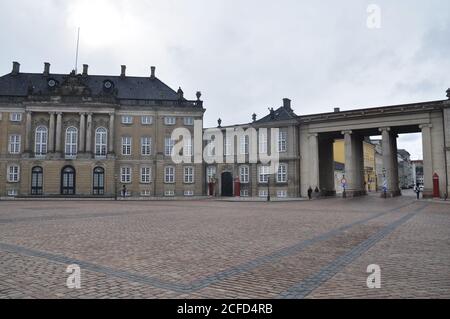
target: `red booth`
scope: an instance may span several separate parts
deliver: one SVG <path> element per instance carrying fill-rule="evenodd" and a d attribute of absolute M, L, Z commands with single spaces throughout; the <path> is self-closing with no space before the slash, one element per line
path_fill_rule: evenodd
<path fill-rule="evenodd" d="M 434 198 L 438 198 L 440 197 L 439 180 L 439 175 L 436 173 L 434 173 L 433 178 L 433 196 Z"/>
<path fill-rule="evenodd" d="M 241 188 L 241 184 L 239 178 L 240 177 L 236 177 L 234 181 L 234 193 L 235 197 L 240 197 Z"/>

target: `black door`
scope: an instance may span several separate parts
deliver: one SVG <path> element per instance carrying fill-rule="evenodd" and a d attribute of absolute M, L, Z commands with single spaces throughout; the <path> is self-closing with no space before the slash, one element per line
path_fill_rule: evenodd
<path fill-rule="evenodd" d="M 97 167 L 94 169 L 93 176 L 93 194 L 96 195 L 104 195 L 104 169 L 101 167 Z"/>
<path fill-rule="evenodd" d="M 75 170 L 72 166 L 68 166 L 63 168 L 61 176 L 61 194 L 66 195 L 74 195 L 75 193 L 75 187 L 76 177 Z"/>
<path fill-rule="evenodd" d="M 231 173 L 229 172 L 223 172 L 222 175 L 221 182 L 222 196 L 227 197 L 232 197 L 233 195 L 233 177 Z"/>
<path fill-rule="evenodd" d="M 42 195 L 43 193 L 43 171 L 42 167 L 33 167 L 32 169 L 31 188 L 31 194 L 34 195 Z"/>

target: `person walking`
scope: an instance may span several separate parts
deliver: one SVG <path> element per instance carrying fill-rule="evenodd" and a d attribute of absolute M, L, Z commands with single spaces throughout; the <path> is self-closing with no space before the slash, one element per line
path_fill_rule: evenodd
<path fill-rule="evenodd" d="M 420 198 L 420 188 L 419 184 L 417 184 L 414 189 L 415 193 L 416 191 L 417 200 L 421 199 Z"/>
<path fill-rule="evenodd" d="M 312 187 L 310 186 L 308 190 L 308 197 L 310 201 L 312 199 L 312 195 L 313 191 Z"/>

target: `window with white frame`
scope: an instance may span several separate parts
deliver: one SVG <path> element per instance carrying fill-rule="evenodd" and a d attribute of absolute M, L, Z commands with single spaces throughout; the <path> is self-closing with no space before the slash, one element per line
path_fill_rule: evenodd
<path fill-rule="evenodd" d="M 15 164 L 13 164 L 8 166 L 7 177 L 8 175 L 8 182 L 10 182 L 14 183 L 19 182 L 20 178 L 20 169 L 19 165 Z"/>
<path fill-rule="evenodd" d="M 78 129 L 74 127 L 70 127 L 66 129 L 65 149 L 65 155 L 68 156 L 76 156 L 77 154 L 78 133 Z"/>
<path fill-rule="evenodd" d="M 216 167 L 214 166 L 208 166 L 207 168 L 207 172 L 206 174 L 207 178 L 206 182 L 208 183 L 212 182 L 212 180 L 216 178 Z"/>
<path fill-rule="evenodd" d="M 285 190 L 278 190 L 277 193 L 277 197 L 280 198 L 286 198 L 287 196 L 287 191 Z"/>
<path fill-rule="evenodd" d="M 122 124 L 132 124 L 133 122 L 133 116 L 128 115 L 124 115 L 120 118 L 122 119 Z"/>
<path fill-rule="evenodd" d="M 121 180 L 121 183 L 131 183 L 132 179 L 132 171 L 131 167 L 127 166 L 123 166 L 122 168 L 121 166 L 121 172 L 120 176 Z"/>
<path fill-rule="evenodd" d="M 13 122 L 21 122 L 22 120 L 22 113 L 14 112 L 12 113 L 10 113 L 10 121 Z"/>
<path fill-rule="evenodd" d="M 165 125 L 175 125 L 176 123 L 176 117 L 175 117 L 168 116 L 164 118 L 164 121 Z"/>
<path fill-rule="evenodd" d="M 18 193 L 17 189 L 10 189 L 7 191 L 7 195 L 11 197 L 17 196 L 18 194 Z"/>
<path fill-rule="evenodd" d="M 232 155 L 232 138 L 230 138 L 226 136 L 224 136 L 224 155 L 227 156 Z"/>
<path fill-rule="evenodd" d="M 40 126 L 36 128 L 35 137 L 35 153 L 37 156 L 41 156 L 47 154 L 47 146 L 48 132 L 47 127 L 43 126 Z"/>
<path fill-rule="evenodd" d="M 141 140 L 141 155 L 146 156 L 147 156 L 151 155 L 152 141 L 151 137 L 142 137 Z"/>
<path fill-rule="evenodd" d="M 164 182 L 167 183 L 175 183 L 175 167 L 171 166 L 167 166 L 166 168 L 165 166 L 164 177 Z"/>
<path fill-rule="evenodd" d="M 263 166 L 259 166 L 259 183 L 268 183 L 270 170 L 270 166 L 261 165 Z"/>
<path fill-rule="evenodd" d="M 209 140 L 206 146 L 207 156 L 212 157 L 216 155 L 216 142 L 215 137 Z"/>
<path fill-rule="evenodd" d="M 21 149 L 21 136 L 17 134 L 13 134 L 15 135 L 10 135 L 9 140 L 9 153 L 12 154 L 19 154 Z"/>
<path fill-rule="evenodd" d="M 264 189 L 260 189 L 258 195 L 259 193 L 259 197 L 266 198 L 268 195 L 268 190 Z"/>
<path fill-rule="evenodd" d="M 150 196 L 151 195 L 151 191 L 148 189 L 143 189 L 145 190 L 141 190 L 141 196 L 146 197 Z"/>
<path fill-rule="evenodd" d="M 241 189 L 240 193 L 240 197 L 248 197 L 249 195 L 249 191 L 246 189 Z"/>
<path fill-rule="evenodd" d="M 142 166 L 141 169 L 141 173 L 140 182 L 143 183 L 150 183 L 151 181 L 151 167 L 147 166 Z"/>
<path fill-rule="evenodd" d="M 131 155 L 132 142 L 132 138 L 127 136 L 123 137 L 122 138 L 122 155 L 128 156 Z"/>
<path fill-rule="evenodd" d="M 260 131 L 259 134 L 259 153 L 263 154 L 267 154 L 268 146 L 267 132 Z"/>
<path fill-rule="evenodd" d="M 249 183 L 249 166 L 240 166 L 239 170 L 240 182 L 246 184 L 244 183 Z"/>
<path fill-rule="evenodd" d="M 193 151 L 192 138 L 186 138 L 188 139 L 184 139 L 183 151 L 183 155 L 186 156 L 191 156 L 193 155 Z"/>
<path fill-rule="evenodd" d="M 278 167 L 277 178 L 277 182 L 280 183 L 286 183 L 287 181 L 287 164 L 281 163 Z"/>
<path fill-rule="evenodd" d="M 144 125 L 151 125 L 153 122 L 153 117 L 151 116 L 142 116 L 141 119 L 141 124 Z"/>
<path fill-rule="evenodd" d="M 240 139 L 240 154 L 245 155 L 249 153 L 249 136 L 247 135 L 242 135 Z"/>
<path fill-rule="evenodd" d="M 189 197 L 194 196 L 194 191 L 192 190 L 185 190 L 184 192 L 184 196 Z"/>
<path fill-rule="evenodd" d="M 166 137 L 165 140 L 165 145 L 164 152 L 165 156 L 171 156 L 172 154 L 172 152 L 175 142 L 171 137 Z"/>
<path fill-rule="evenodd" d="M 184 125 L 189 126 L 195 125 L 194 124 L 194 118 L 192 117 L 184 117 Z"/>
<path fill-rule="evenodd" d="M 167 190 L 164 192 L 164 196 L 168 197 L 172 197 L 176 195 L 175 194 L 174 190 Z"/>
<path fill-rule="evenodd" d="M 106 128 L 102 127 L 100 127 L 96 129 L 95 136 L 95 156 L 99 157 L 103 157 L 107 155 L 107 132 Z"/>
<path fill-rule="evenodd" d="M 193 183 L 194 181 L 194 168 L 190 166 L 186 167 L 184 167 L 184 183 Z"/>
<path fill-rule="evenodd" d="M 278 152 L 286 152 L 287 150 L 287 132 L 283 131 L 279 131 L 278 138 Z"/>

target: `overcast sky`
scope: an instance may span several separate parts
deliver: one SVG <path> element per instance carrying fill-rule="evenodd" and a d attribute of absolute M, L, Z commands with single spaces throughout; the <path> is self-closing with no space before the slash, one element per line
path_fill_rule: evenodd
<path fill-rule="evenodd" d="M 260 118 L 266 114 L 268 107 L 279 107 L 283 97 L 290 97 L 297 115 L 331 111 L 335 107 L 347 109 L 444 99 L 446 90 L 450 85 L 450 2 L 433 0 L 392 0 L 380 1 L 348 0 L 344 1 L 256 0 L 145 0 L 135 1 L 113 0 L 73 0 L 69 1 L 49 0 L 32 1 L 18 0 L 0 0 L 0 74 L 10 73 L 12 60 L 20 62 L 22 72 L 42 72 L 44 62 L 50 62 L 54 73 L 68 73 L 74 67 L 77 25 L 81 27 L 79 65 L 87 63 L 91 74 L 120 74 L 120 64 L 126 64 L 128 75 L 149 76 L 151 64 L 157 66 L 157 76 L 174 89 L 182 87 L 187 98 L 194 99 L 196 90 L 202 91 L 206 109 L 205 126 L 215 126 L 218 118 L 222 118 L 224 125 L 249 122 L 254 111 Z M 408 149 L 415 158 L 422 158 L 420 134 L 400 137 L 399 147 Z M 367 28 L 368 4 L 377 4 L 381 10 L 381 29 Z"/>

